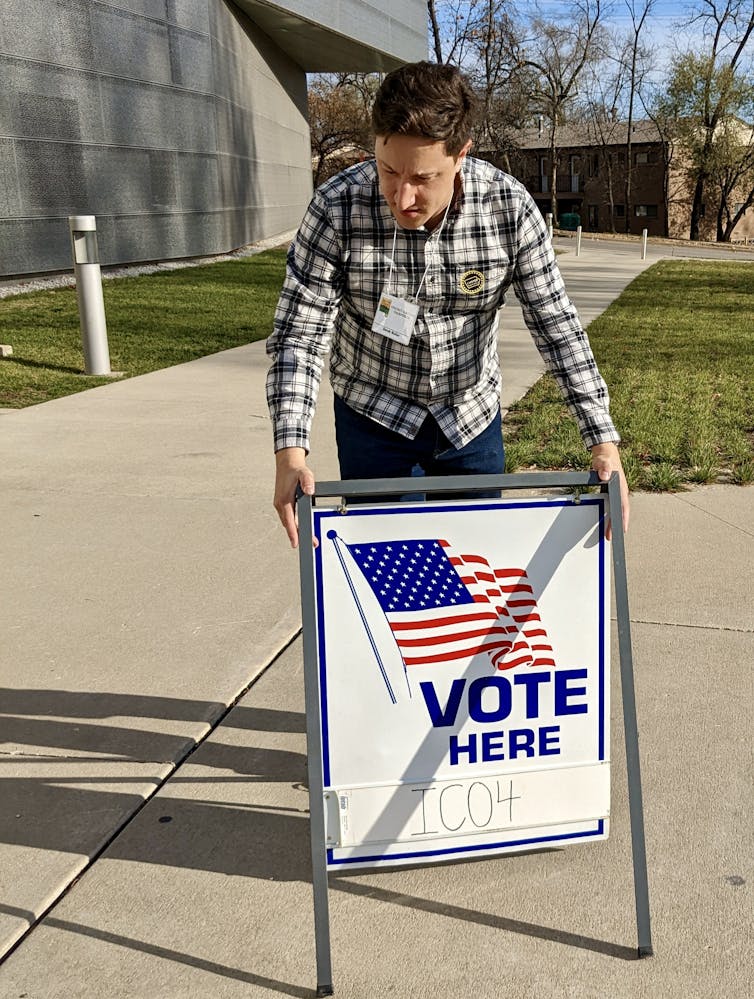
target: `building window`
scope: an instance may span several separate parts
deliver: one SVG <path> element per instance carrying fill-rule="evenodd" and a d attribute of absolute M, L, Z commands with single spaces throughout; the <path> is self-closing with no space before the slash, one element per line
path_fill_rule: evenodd
<path fill-rule="evenodd" d="M 614 217 L 621 218 L 625 218 L 625 204 L 613 204 L 613 213 Z"/>
<path fill-rule="evenodd" d="M 658 216 L 658 205 L 635 205 L 635 217 L 644 217 L 652 219 L 656 219 Z"/>
<path fill-rule="evenodd" d="M 635 153 L 635 162 L 636 166 L 654 164 L 657 162 L 657 153 L 652 150 L 647 151 L 643 151 Z"/>

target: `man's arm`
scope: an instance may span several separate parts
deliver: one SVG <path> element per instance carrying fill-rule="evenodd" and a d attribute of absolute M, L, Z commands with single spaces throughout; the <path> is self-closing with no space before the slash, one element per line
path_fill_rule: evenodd
<path fill-rule="evenodd" d="M 277 307 L 273 332 L 267 342 L 267 352 L 272 362 L 267 378 L 267 396 L 273 427 L 276 456 L 276 477 L 273 503 L 293 548 L 298 545 L 298 531 L 295 510 L 295 497 L 297 486 L 310 495 L 314 490 L 314 476 L 306 464 L 310 431 L 320 383 L 324 355 L 327 350 L 342 292 L 342 278 L 340 245 L 330 220 L 325 200 L 318 192 L 311 203 L 288 254 L 286 277 Z"/>
<path fill-rule="evenodd" d="M 549 371 L 553 374 L 576 421 L 585 444 L 592 454 L 592 467 L 605 482 L 615 470 L 619 473 L 624 531 L 629 527 L 629 493 L 617 445 L 620 439 L 610 416 L 608 389 L 598 370 L 587 335 L 567 294 L 541 214 L 531 198 L 526 195 L 519 219 L 519 241 L 514 278 L 514 290 L 521 303 L 525 321 Z M 608 540 L 612 533 L 608 524 Z"/>

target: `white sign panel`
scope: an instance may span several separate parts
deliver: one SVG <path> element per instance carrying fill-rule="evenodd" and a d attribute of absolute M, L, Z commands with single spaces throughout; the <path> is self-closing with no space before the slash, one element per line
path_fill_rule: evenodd
<path fill-rule="evenodd" d="M 331 869 L 456 859 L 607 838 L 609 809 L 609 579 L 605 497 L 589 495 L 578 500 L 570 497 L 387 504 L 314 510 L 316 592 L 328 864 Z"/>

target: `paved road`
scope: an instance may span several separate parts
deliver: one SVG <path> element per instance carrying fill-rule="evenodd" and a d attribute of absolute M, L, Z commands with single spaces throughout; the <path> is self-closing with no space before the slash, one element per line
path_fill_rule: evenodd
<path fill-rule="evenodd" d="M 712 244 L 697 245 L 682 241 L 667 241 L 657 242 L 647 241 L 647 259 L 652 262 L 661 259 L 687 259 L 734 260 L 754 262 L 754 244 L 747 247 L 734 245 L 717 247 Z M 581 255 L 587 259 L 602 258 L 609 256 L 617 258 L 641 256 L 642 248 L 640 241 L 626 241 L 618 239 L 600 239 L 598 235 L 582 234 Z M 556 248 L 563 251 L 575 251 L 576 240 L 574 236 L 556 236 L 553 241 Z"/>

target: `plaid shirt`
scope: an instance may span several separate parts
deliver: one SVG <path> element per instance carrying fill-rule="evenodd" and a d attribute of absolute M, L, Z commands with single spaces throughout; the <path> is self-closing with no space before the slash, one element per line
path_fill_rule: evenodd
<path fill-rule="evenodd" d="M 309 435 L 326 351 L 331 341 L 330 376 L 333 389 L 351 408 L 392 430 L 413 439 L 429 411 L 453 446 L 461 448 L 487 427 L 499 408 L 501 378 L 496 337 L 498 313 L 510 284 L 521 303 L 525 320 L 548 369 L 555 375 L 587 446 L 620 439 L 609 416 L 609 397 L 577 314 L 567 296 L 542 217 L 523 185 L 486 162 L 465 157 L 462 168 L 462 194 L 451 207 L 442 232 L 398 229 L 390 293 L 405 298 L 416 294 L 426 265 L 430 266 L 418 300 L 421 308 L 408 346 L 370 330 L 388 276 L 395 224 L 387 203 L 380 194 L 374 160 L 348 168 L 317 190 L 289 250 L 286 276 L 266 352 L 274 359 L 266 382 L 276 450 L 292 445 L 309 449 Z"/>

